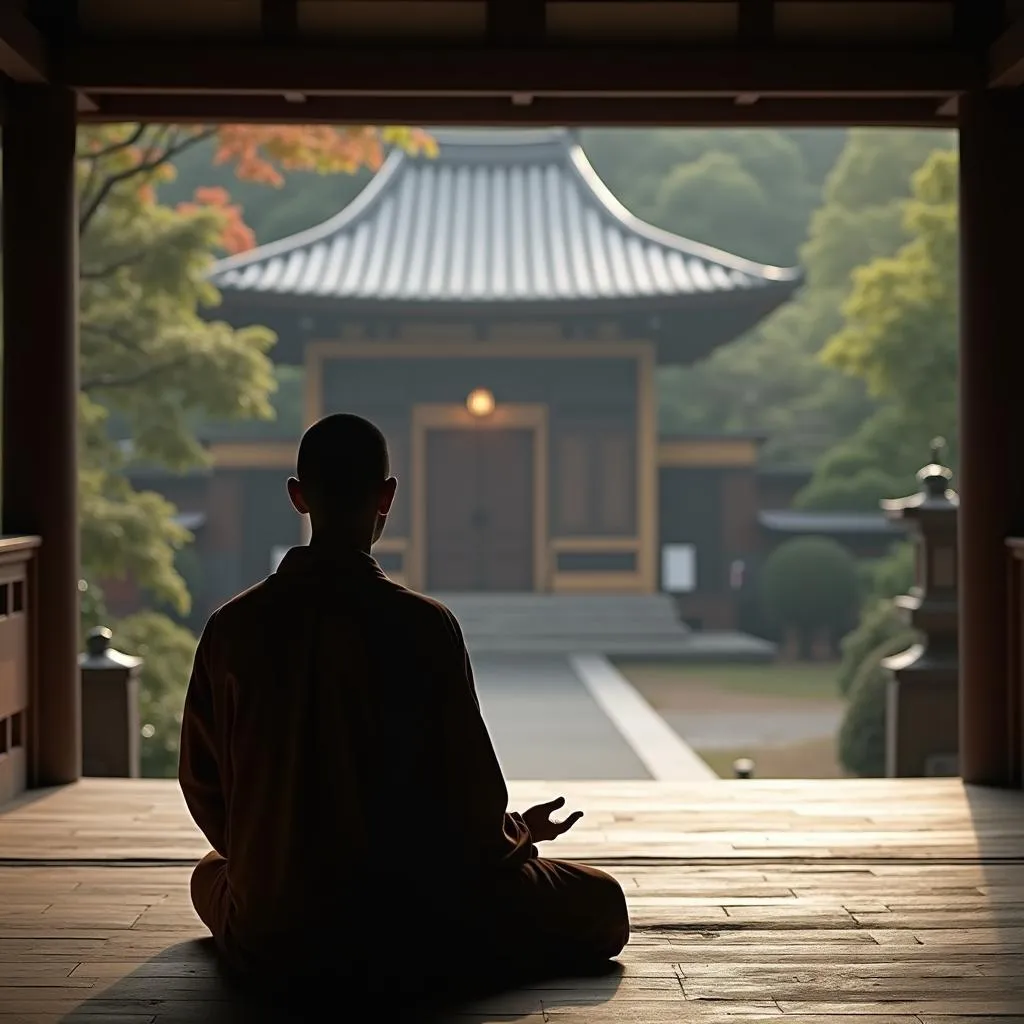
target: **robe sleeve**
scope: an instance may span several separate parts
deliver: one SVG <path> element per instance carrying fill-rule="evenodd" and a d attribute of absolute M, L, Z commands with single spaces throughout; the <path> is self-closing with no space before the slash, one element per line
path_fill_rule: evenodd
<path fill-rule="evenodd" d="M 226 857 L 226 807 L 222 781 L 210 654 L 214 618 L 210 617 L 198 645 L 185 700 L 179 749 L 179 783 L 187 806 L 194 820 L 215 851 Z"/>
<path fill-rule="evenodd" d="M 453 614 L 445 610 L 450 654 L 446 659 L 443 720 L 445 751 L 445 791 L 449 805 L 448 848 L 466 867 L 484 869 L 500 866 L 515 866 L 539 855 L 521 814 L 508 812 L 508 791 L 492 742 L 481 713 L 470 659 L 461 630 Z"/>

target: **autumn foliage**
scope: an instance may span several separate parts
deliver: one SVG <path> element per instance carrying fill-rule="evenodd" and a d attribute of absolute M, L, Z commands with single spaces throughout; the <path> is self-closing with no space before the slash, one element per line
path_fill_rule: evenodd
<path fill-rule="evenodd" d="M 144 203 L 156 203 L 159 184 L 175 177 L 174 158 L 188 149 L 211 138 L 214 143 L 214 164 L 232 167 L 239 180 L 283 187 L 286 171 L 304 171 L 323 174 L 352 173 L 362 168 L 378 169 L 390 145 L 411 152 L 434 152 L 434 142 L 422 129 L 391 126 L 260 125 L 181 126 L 177 125 L 111 125 L 84 128 L 79 137 L 79 156 L 85 170 L 81 197 L 83 231 L 99 208 L 116 189 L 129 189 Z M 222 247 L 233 254 L 254 246 L 254 235 L 245 223 L 242 210 L 223 188 L 198 188 L 192 202 L 180 205 L 181 213 L 206 207 L 219 211 L 223 222 Z"/>

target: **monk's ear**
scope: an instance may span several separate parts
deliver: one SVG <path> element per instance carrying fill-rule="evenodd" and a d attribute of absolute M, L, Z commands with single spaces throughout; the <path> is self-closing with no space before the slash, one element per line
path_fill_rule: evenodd
<path fill-rule="evenodd" d="M 395 496 L 398 482 L 395 477 L 390 477 L 385 481 L 381 491 L 377 514 L 386 515 L 390 512 Z"/>
<path fill-rule="evenodd" d="M 300 481 L 294 477 L 290 477 L 287 481 L 287 487 L 288 495 L 292 505 L 298 513 L 305 515 L 309 513 L 308 505 L 302 493 Z"/>

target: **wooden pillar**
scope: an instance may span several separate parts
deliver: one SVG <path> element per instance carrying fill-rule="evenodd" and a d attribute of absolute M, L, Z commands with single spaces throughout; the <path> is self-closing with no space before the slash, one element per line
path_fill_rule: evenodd
<path fill-rule="evenodd" d="M 962 774 L 966 782 L 1006 786 L 1014 782 L 1010 645 L 1009 603 L 1006 536 L 1024 534 L 1024 350 L 1021 340 L 1020 244 L 1024 234 L 1024 91 L 973 93 L 960 97 L 960 219 L 961 241 L 960 455 L 960 757 Z"/>
<path fill-rule="evenodd" d="M 79 559 L 77 484 L 77 222 L 75 165 L 75 99 L 70 89 L 21 84 L 8 87 L 3 138 L 3 339 L 2 508 L 4 533 L 39 535 L 37 602 L 38 619 L 37 688 L 30 698 L 29 783 L 38 786 L 69 782 L 81 777 L 81 719 L 78 669 Z"/>

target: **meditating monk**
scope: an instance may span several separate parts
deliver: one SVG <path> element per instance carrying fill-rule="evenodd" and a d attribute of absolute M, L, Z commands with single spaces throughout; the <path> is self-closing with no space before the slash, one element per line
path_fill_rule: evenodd
<path fill-rule="evenodd" d="M 311 543 L 289 550 L 275 573 L 213 612 L 199 642 L 182 722 L 179 780 L 188 808 L 213 849 L 194 869 L 191 888 L 194 906 L 230 966 L 245 973 L 302 974 L 357 969 L 425 980 L 490 971 L 509 977 L 589 967 L 619 954 L 629 936 L 624 892 L 612 877 L 594 868 L 540 857 L 535 844 L 555 839 L 575 824 L 582 812 L 552 822 L 561 797 L 518 814 L 507 812 L 507 788 L 479 707 L 467 648 L 455 617 L 441 604 L 390 581 L 369 552 L 384 528 L 396 491 L 385 440 L 374 424 L 354 415 L 331 415 L 307 429 L 298 448 L 296 476 L 286 482 L 291 503 L 311 521 Z"/>

